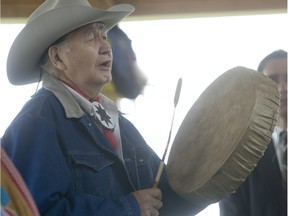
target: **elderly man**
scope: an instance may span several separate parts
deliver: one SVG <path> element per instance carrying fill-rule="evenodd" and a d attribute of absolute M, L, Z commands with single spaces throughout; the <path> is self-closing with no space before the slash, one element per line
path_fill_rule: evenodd
<path fill-rule="evenodd" d="M 160 160 L 147 144 L 133 125 L 119 113 L 115 104 L 109 99 L 100 93 L 103 86 L 111 80 L 112 51 L 107 39 L 107 31 L 135 9 L 129 5 L 117 5 L 105 10 L 94 8 L 86 0 L 46 0 L 30 17 L 26 25 L 15 40 L 10 50 L 7 63 L 7 72 L 9 80 L 13 84 L 19 85 L 43 81 L 43 86 L 25 105 L 6 131 L 2 139 L 2 145 L 23 177 L 36 203 L 41 215 L 83 215 L 87 216 L 94 215 L 132 215 L 189 215 L 197 213 L 197 208 L 178 196 L 168 185 L 165 169 L 159 184 L 159 188 L 151 188 Z"/>

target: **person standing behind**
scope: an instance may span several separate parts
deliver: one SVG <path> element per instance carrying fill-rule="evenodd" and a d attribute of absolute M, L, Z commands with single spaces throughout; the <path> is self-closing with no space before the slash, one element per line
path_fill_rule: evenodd
<path fill-rule="evenodd" d="M 253 171 L 234 193 L 219 202 L 220 212 L 220 216 L 287 216 L 287 52 L 283 50 L 276 50 L 268 55 L 259 63 L 258 70 L 260 72 L 267 76 L 276 82 L 280 95 L 280 99 L 279 116 L 277 124 L 271 140 L 264 154 Z"/>

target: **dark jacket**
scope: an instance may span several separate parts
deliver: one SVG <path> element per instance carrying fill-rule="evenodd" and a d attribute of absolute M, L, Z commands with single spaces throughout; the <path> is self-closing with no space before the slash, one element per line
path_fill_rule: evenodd
<path fill-rule="evenodd" d="M 281 177 L 279 166 L 277 159 L 273 142 L 271 141 L 268 146 L 263 156 L 258 163 L 256 167 L 252 172 L 247 178 L 244 183 L 242 183 L 235 193 L 224 199 L 220 203 L 220 215 L 223 216 L 287 216 L 287 200 L 285 197 L 285 193 L 282 186 Z"/>
<path fill-rule="evenodd" d="M 121 130 L 124 162 L 120 159 L 110 146 L 109 142 L 97 126 L 94 120 L 81 109 L 75 100 L 63 85 L 52 78 L 44 82 L 44 86 L 49 85 L 50 90 L 43 88 L 26 104 L 6 131 L 2 139 L 3 147 L 23 177 L 37 205 L 42 216 L 70 215 L 87 216 L 97 215 L 101 216 L 118 215 L 140 216 L 140 210 L 135 198 L 130 194 L 134 191 L 151 187 L 153 181 L 159 165 L 160 159 L 146 143 L 135 127 L 121 115 L 119 115 L 119 123 Z M 164 207 L 160 210 L 160 215 L 190 215 L 197 212 L 192 205 L 183 200 L 171 190 L 167 181 L 165 169 L 159 186 L 162 191 Z"/>

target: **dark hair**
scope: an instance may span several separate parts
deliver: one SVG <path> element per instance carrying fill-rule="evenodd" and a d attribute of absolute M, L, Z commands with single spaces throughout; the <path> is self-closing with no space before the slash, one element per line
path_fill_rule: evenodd
<path fill-rule="evenodd" d="M 283 58 L 287 58 L 287 52 L 283 50 L 279 49 L 280 50 L 277 50 L 273 52 L 268 55 L 259 63 L 258 68 L 257 70 L 262 73 L 264 69 L 265 65 L 266 67 L 267 62 L 273 59 Z"/>

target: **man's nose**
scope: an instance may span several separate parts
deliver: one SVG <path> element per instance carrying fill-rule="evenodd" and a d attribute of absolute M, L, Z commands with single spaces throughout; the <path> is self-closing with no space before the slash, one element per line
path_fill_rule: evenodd
<path fill-rule="evenodd" d="M 287 91 L 287 80 L 283 79 L 280 79 L 278 82 L 278 88 L 279 92 Z"/>
<path fill-rule="evenodd" d="M 103 42 L 102 46 L 101 47 L 101 54 L 108 54 L 109 57 L 112 57 L 112 50 L 111 45 L 107 42 Z"/>

